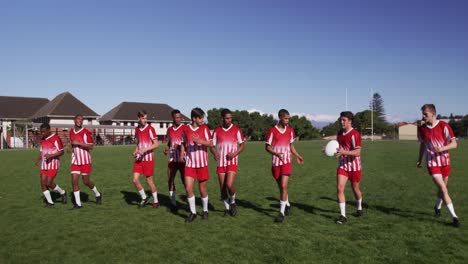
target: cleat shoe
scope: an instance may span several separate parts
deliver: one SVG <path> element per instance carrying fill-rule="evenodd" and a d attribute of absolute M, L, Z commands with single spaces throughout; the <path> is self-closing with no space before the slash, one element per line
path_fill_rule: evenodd
<path fill-rule="evenodd" d="M 192 214 L 192 213 L 186 218 L 186 222 L 190 222 L 189 223 L 195 220 L 197 216 L 197 214 Z"/>
<path fill-rule="evenodd" d="M 284 220 L 284 215 L 282 213 L 278 213 L 280 214 L 276 217 L 275 216 L 274 222 L 278 223 L 282 223 Z"/>
<path fill-rule="evenodd" d="M 96 198 L 96 204 L 98 205 L 102 205 L 102 192 L 99 197 L 98 195 Z"/>
<path fill-rule="evenodd" d="M 453 226 L 457 228 L 461 227 L 460 226 L 460 223 L 458 218 L 456 217 L 454 217 L 453 220 Z"/>
<path fill-rule="evenodd" d="M 53 208 L 54 206 L 54 204 L 46 202 L 45 201 L 44 207 L 47 208 Z"/>
<path fill-rule="evenodd" d="M 159 207 L 159 203 L 155 202 L 157 203 L 153 203 L 152 206 L 155 210 L 156 209 Z"/>
<path fill-rule="evenodd" d="M 434 212 L 434 217 L 441 217 L 441 209 L 439 209 L 436 207 L 434 207 L 434 210 L 435 214 Z"/>
<path fill-rule="evenodd" d="M 208 211 L 204 211 L 202 215 L 202 220 L 207 220 L 208 218 Z"/>
<path fill-rule="evenodd" d="M 145 207 L 148 203 L 151 197 L 149 196 L 148 196 L 144 199 L 142 199 L 138 206 L 140 208 L 141 208 Z"/>
<path fill-rule="evenodd" d="M 363 211 L 361 210 L 357 210 L 355 214 L 353 215 L 356 217 L 362 217 L 363 215 Z"/>
<path fill-rule="evenodd" d="M 62 204 L 67 204 L 67 195 L 65 191 L 62 195 L 61 193 L 61 198 Z"/>
<path fill-rule="evenodd" d="M 235 217 L 237 214 L 237 207 L 235 203 L 231 203 L 233 204 L 230 204 L 230 207 L 229 212 L 232 217 Z"/>
<path fill-rule="evenodd" d="M 347 218 L 345 216 L 341 215 L 340 216 L 338 219 L 337 218 L 335 222 L 338 224 L 345 224 L 347 222 Z"/>
<path fill-rule="evenodd" d="M 225 216 L 231 215 L 231 214 L 230 210 L 226 209 L 224 212 L 223 217 L 227 217 Z"/>
<path fill-rule="evenodd" d="M 77 205 L 75 204 L 72 208 L 72 210 L 82 209 L 82 206 Z"/>
<path fill-rule="evenodd" d="M 291 214 L 291 206 L 286 206 L 285 209 L 285 214 L 286 216 L 290 216 Z"/>

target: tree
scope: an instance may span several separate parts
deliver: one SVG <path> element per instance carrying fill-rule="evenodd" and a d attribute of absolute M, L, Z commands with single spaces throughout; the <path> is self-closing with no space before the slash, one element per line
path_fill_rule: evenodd
<path fill-rule="evenodd" d="M 385 113 L 383 102 L 384 103 L 382 98 L 379 93 L 374 93 L 373 96 L 372 100 L 371 100 L 369 109 L 376 113 L 377 113 L 377 118 L 381 121 L 386 122 Z"/>

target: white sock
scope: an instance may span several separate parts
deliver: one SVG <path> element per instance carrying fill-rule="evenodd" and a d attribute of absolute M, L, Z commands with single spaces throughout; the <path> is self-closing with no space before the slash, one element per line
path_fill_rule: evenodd
<path fill-rule="evenodd" d="M 44 195 L 48 203 L 53 204 L 54 204 L 51 197 L 50 192 L 51 191 L 47 190 L 43 192 Z"/>
<path fill-rule="evenodd" d="M 287 204 L 287 202 L 285 201 L 280 200 L 280 212 L 283 216 L 285 213 L 285 208 Z"/>
<path fill-rule="evenodd" d="M 152 194 L 154 202 L 154 203 L 158 203 L 158 201 L 157 192 L 153 192 Z"/>
<path fill-rule="evenodd" d="M 188 202 L 190 207 L 190 210 L 192 214 L 196 214 L 195 198 L 195 196 L 191 196 L 193 197 L 188 198 Z"/>
<path fill-rule="evenodd" d="M 230 197 L 230 202 L 231 204 L 235 204 L 235 193 L 231 196 Z"/>
<path fill-rule="evenodd" d="M 440 210 L 442 206 L 443 202 L 443 199 L 442 198 L 438 198 L 438 199 L 435 206 L 436 206 L 436 208 Z"/>
<path fill-rule="evenodd" d="M 453 204 L 447 204 L 447 208 L 449 209 L 450 213 L 452 216 L 453 217 L 457 217 L 456 213 L 455 212 Z"/>
<path fill-rule="evenodd" d="M 58 192 L 62 195 L 66 192 L 64 190 L 60 188 L 58 184 L 56 184 L 56 186 L 53 190 Z"/>
<path fill-rule="evenodd" d="M 289 196 L 287 196 L 286 203 L 287 206 L 290 207 L 289 198 Z"/>
<path fill-rule="evenodd" d="M 207 196 L 203 198 L 202 196 L 201 201 L 202 199 L 203 212 L 208 212 L 208 196 Z"/>
<path fill-rule="evenodd" d="M 226 208 L 226 210 L 229 210 L 230 208 L 230 199 L 228 198 L 224 200 L 224 204 Z"/>
<path fill-rule="evenodd" d="M 80 191 L 79 190 L 75 192 L 73 192 L 74 194 L 75 200 L 75 204 L 79 206 L 83 205 L 81 203 L 80 195 Z"/>
<path fill-rule="evenodd" d="M 96 197 L 100 197 L 101 194 L 100 193 L 97 189 L 95 185 L 94 188 L 92 190 L 95 194 Z"/>
<path fill-rule="evenodd" d="M 362 198 L 356 201 L 357 206 L 357 210 L 362 210 Z"/>
<path fill-rule="evenodd" d="M 341 215 L 346 217 L 346 211 L 345 206 L 346 208 L 346 203 L 339 203 L 340 211 Z"/>
<path fill-rule="evenodd" d="M 176 203 L 176 192 L 174 191 L 170 191 L 170 196 L 171 202 L 175 207 Z"/>
<path fill-rule="evenodd" d="M 140 189 L 142 190 L 139 190 L 140 195 L 143 200 L 147 198 L 146 194 L 144 189 Z"/>

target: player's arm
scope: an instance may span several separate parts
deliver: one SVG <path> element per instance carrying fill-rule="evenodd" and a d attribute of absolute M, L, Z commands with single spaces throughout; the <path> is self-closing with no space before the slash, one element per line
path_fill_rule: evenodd
<path fill-rule="evenodd" d="M 265 149 L 266 151 L 274 156 L 277 156 L 282 162 L 283 158 L 283 153 L 275 152 L 272 147 L 272 146 L 267 143 L 265 145 Z"/>
<path fill-rule="evenodd" d="M 193 140 L 196 144 L 205 146 L 210 148 L 213 147 L 213 143 L 212 140 L 203 140 L 198 134 L 194 134 L 192 137 Z"/>
<path fill-rule="evenodd" d="M 156 138 L 152 140 L 153 144 L 150 146 L 146 148 L 139 149 L 138 152 L 142 155 L 146 152 L 153 150 L 159 147 L 159 143 L 157 138 Z"/>
<path fill-rule="evenodd" d="M 84 149 L 88 150 L 92 150 L 94 148 L 94 144 L 92 143 L 81 143 L 77 141 L 73 141 L 71 142 L 72 146 L 79 146 Z"/>
<path fill-rule="evenodd" d="M 238 148 L 237 151 L 228 153 L 227 156 L 228 159 L 232 159 L 239 155 L 240 153 L 244 151 L 245 147 L 245 145 L 243 141 L 242 143 L 240 143 Z"/>
<path fill-rule="evenodd" d="M 169 152 L 171 144 L 172 144 L 170 140 L 168 140 L 168 142 L 163 151 L 164 155 L 167 155 Z"/>
<path fill-rule="evenodd" d="M 356 147 L 355 149 L 347 151 L 345 150 L 340 146 L 336 153 L 336 156 L 344 156 L 342 155 L 349 156 L 360 156 L 361 151 L 361 147 Z"/>
<path fill-rule="evenodd" d="M 293 144 L 290 144 L 291 153 L 296 157 L 296 160 L 298 164 L 303 164 L 304 162 L 302 156 L 298 153 Z"/>
<path fill-rule="evenodd" d="M 419 154 L 417 162 L 417 167 L 421 167 L 423 157 L 424 157 L 425 144 L 422 142 L 420 143 Z"/>
<path fill-rule="evenodd" d="M 446 151 L 457 148 L 457 141 L 455 137 L 450 139 L 448 144 L 444 146 L 440 147 L 436 147 L 434 148 L 436 152 L 441 152 Z"/>
<path fill-rule="evenodd" d="M 218 161 L 219 159 L 219 155 L 217 151 L 215 146 L 211 146 L 210 148 L 209 146 L 210 151 L 212 154 L 215 160 Z"/>
<path fill-rule="evenodd" d="M 57 153 L 50 154 L 46 154 L 44 157 L 47 159 L 49 159 L 62 156 L 64 154 L 64 150 L 63 149 L 56 152 Z"/>

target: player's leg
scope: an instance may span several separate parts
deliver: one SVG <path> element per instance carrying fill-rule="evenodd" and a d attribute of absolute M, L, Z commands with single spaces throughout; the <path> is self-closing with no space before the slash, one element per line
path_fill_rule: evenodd
<path fill-rule="evenodd" d="M 184 183 L 185 181 L 185 189 L 187 194 L 187 198 L 191 214 L 190 214 L 186 220 L 188 222 L 192 222 L 196 217 L 195 197 L 193 191 L 193 187 L 195 180 L 195 178 L 190 176 L 185 176 Z"/>
<path fill-rule="evenodd" d="M 455 227 L 459 227 L 460 225 L 458 218 L 458 216 L 456 215 L 454 207 L 451 199 L 449 195 L 447 186 L 441 174 L 434 174 L 436 175 L 432 175 L 433 182 L 435 183 L 438 188 L 439 191 L 453 219 L 453 223 Z"/>
<path fill-rule="evenodd" d="M 443 196 L 441 192 L 438 187 L 437 194 L 437 199 L 436 203 L 434 207 L 435 215 L 435 217 L 440 217 L 441 215 L 441 209 L 443 202 Z M 443 180 L 447 188 L 448 188 L 448 177 L 443 177 Z"/>
<path fill-rule="evenodd" d="M 73 192 L 74 200 L 74 209 L 79 209 L 82 207 L 80 195 L 79 182 L 79 178 L 80 174 L 73 171 L 71 175 Z"/>
<path fill-rule="evenodd" d="M 234 184 L 236 176 L 236 172 L 232 171 L 228 171 L 227 173 L 226 180 L 226 184 L 227 193 L 230 205 L 230 212 L 232 216 L 236 216 L 237 214 L 237 208 L 236 204 L 235 199 L 236 192 Z"/>
<path fill-rule="evenodd" d="M 223 173 L 218 172 L 218 179 L 221 197 L 221 198 L 223 201 L 225 206 L 225 210 L 224 215 L 225 216 L 229 213 L 230 205 L 230 200 L 228 197 L 226 185 L 226 173 L 223 172 Z"/>
<path fill-rule="evenodd" d="M 340 217 L 335 221 L 340 224 L 346 223 L 347 220 L 346 215 L 346 203 L 344 191 L 345 190 L 346 182 L 348 181 L 348 177 L 345 176 L 341 174 L 337 174 L 337 202 L 339 203 L 340 213 Z"/>
<path fill-rule="evenodd" d="M 362 194 L 360 190 L 360 182 L 351 181 L 351 185 L 354 195 L 356 201 L 356 205 L 357 209 L 355 216 L 359 217 L 363 216 L 362 205 Z"/>
<path fill-rule="evenodd" d="M 46 181 L 47 187 L 59 193 L 61 196 L 62 203 L 65 204 L 67 203 L 67 198 L 66 193 L 59 185 L 54 183 L 54 177 L 47 177 Z"/>
<path fill-rule="evenodd" d="M 52 206 L 55 203 L 53 203 L 51 195 L 49 189 L 48 191 L 47 182 L 47 176 L 43 174 L 41 174 L 40 177 L 41 189 L 46 200 L 46 202 L 45 206 L 48 207 Z"/>
<path fill-rule="evenodd" d="M 148 176 L 147 178 L 146 176 L 146 181 L 151 190 L 152 196 L 154 201 L 153 206 L 154 208 L 158 208 L 159 207 L 159 203 L 157 194 L 157 190 L 153 180 L 153 176 Z"/>
<path fill-rule="evenodd" d="M 169 195 L 171 202 L 171 204 L 174 208 L 176 205 L 176 192 L 175 181 L 174 181 L 177 170 L 171 163 L 168 163 L 167 174 L 168 183 Z"/>
<path fill-rule="evenodd" d="M 140 182 L 139 178 L 141 174 L 137 172 L 134 172 L 133 175 L 132 181 L 141 197 L 141 200 L 139 204 L 139 207 L 145 207 L 148 202 L 150 198 L 151 197 L 147 196 L 143 187 Z"/>
<path fill-rule="evenodd" d="M 207 184 L 208 180 L 204 180 L 200 181 L 199 179 L 199 189 L 201 197 L 203 210 L 202 218 L 203 220 L 207 219 L 208 215 L 208 201 Z"/>
<path fill-rule="evenodd" d="M 100 193 L 95 185 L 90 178 L 90 174 L 88 173 L 86 174 L 82 174 L 82 179 L 83 183 L 87 186 L 94 192 L 96 199 L 96 203 L 98 204 L 102 204 L 102 200 L 101 193 Z"/>

